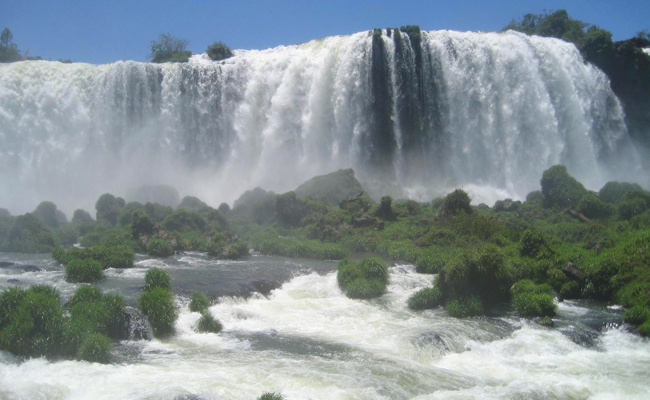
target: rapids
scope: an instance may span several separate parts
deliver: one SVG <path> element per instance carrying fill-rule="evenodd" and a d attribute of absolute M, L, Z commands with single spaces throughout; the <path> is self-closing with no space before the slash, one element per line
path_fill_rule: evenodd
<path fill-rule="evenodd" d="M 460 186 L 468 186 L 476 203 L 506 196 L 521 198 L 536 188 L 543 170 L 559 162 L 568 166 L 570 174 L 596 191 L 608 180 L 646 180 L 628 136 L 623 112 L 605 74 L 583 60 L 578 50 L 571 44 L 556 39 L 531 37 L 516 32 L 486 33 L 441 31 L 423 32 L 419 45 L 405 33 L 388 35 L 385 29 L 379 37 L 366 32 L 259 51 L 236 50 L 234 58 L 212 63 L 204 53 L 183 64 L 154 64 L 129 61 L 100 65 L 31 61 L 0 65 L 0 186 L 0 205 L 17 214 L 33 210 L 40 200 L 51 200 L 69 214 L 76 208 L 92 209 L 95 200 L 105 191 L 123 196 L 128 188 L 146 184 L 171 184 L 183 194 L 195 195 L 213 205 L 236 199 L 242 192 L 258 185 L 277 192 L 289 191 L 312 176 L 351 166 L 370 188 L 382 181 L 396 182 L 410 197 L 426 201 Z"/>
<path fill-rule="evenodd" d="M 349 300 L 341 293 L 336 282 L 335 263 L 257 256 L 238 262 L 215 261 L 198 252 L 160 260 L 138 255 L 134 269 L 108 271 L 101 290 L 123 294 L 129 303 L 137 301 L 147 268 L 158 266 L 172 275 L 180 313 L 174 338 L 162 341 L 122 341 L 116 348 L 113 363 L 106 365 L 75 361 L 19 360 L 5 352 L 0 352 L 0 399 L 254 399 L 266 391 L 282 392 L 286 399 L 588 399 L 644 399 L 650 397 L 650 369 L 650 342 L 619 327 L 622 310 L 589 301 L 566 301 L 560 304 L 555 328 L 549 329 L 514 316 L 507 308 L 489 317 L 466 319 L 449 318 L 443 309 L 415 313 L 406 308 L 406 299 L 417 290 L 431 284 L 431 276 L 418 274 L 412 265 L 391 266 L 388 293 L 373 301 Z M 0 290 L 12 285 L 53 284 L 67 299 L 79 285 L 64 282 L 61 269 L 48 255 L 21 255 L 0 253 Z M 200 315 L 188 310 L 188 296 L 194 291 L 208 290 L 218 300 L 209 311 L 225 325 L 221 334 L 200 334 L 193 331 Z M 277 282 L 266 297 L 254 290 L 256 281 Z"/>

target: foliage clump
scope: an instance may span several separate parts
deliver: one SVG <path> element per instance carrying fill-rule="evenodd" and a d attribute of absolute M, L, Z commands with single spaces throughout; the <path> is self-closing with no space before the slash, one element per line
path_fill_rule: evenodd
<path fill-rule="evenodd" d="M 363 259 L 359 264 L 346 259 L 339 262 L 337 277 L 338 284 L 347 297 L 355 299 L 369 299 L 381 296 L 386 290 L 389 280 L 388 268 L 385 262 L 377 258 L 368 257 Z"/>
<path fill-rule="evenodd" d="M 198 322 L 197 329 L 199 332 L 208 333 L 220 333 L 223 327 L 220 321 L 212 316 L 209 311 L 205 311 L 202 315 Z"/>
<path fill-rule="evenodd" d="M 513 306 L 519 315 L 526 317 L 553 317 L 556 313 L 557 307 L 554 302 L 552 288 L 547 284 L 542 284 L 538 285 L 529 280 L 520 280 L 511 288 Z"/>
<path fill-rule="evenodd" d="M 43 356 L 50 358 L 62 357 L 73 358 L 95 362 L 110 362 L 112 346 L 112 339 L 123 339 L 127 320 L 123 299 L 115 295 L 103 295 L 95 288 L 83 286 L 77 290 L 68 306 L 70 310 L 68 316 L 61 305 L 59 293 L 53 288 L 48 286 L 33 286 L 28 289 L 10 288 L 0 294 L 0 350 L 6 350 L 20 356 L 36 357 Z"/>
<path fill-rule="evenodd" d="M 219 41 L 217 41 L 208 46 L 206 52 L 209 58 L 214 61 L 218 61 L 226 59 L 231 57 L 234 55 L 231 49 L 225 44 Z"/>
<path fill-rule="evenodd" d="M 409 298 L 407 302 L 408 308 L 415 311 L 420 310 L 431 309 L 440 306 L 442 301 L 442 294 L 436 286 L 432 288 L 425 288 L 420 290 L 414 294 Z"/>
<path fill-rule="evenodd" d="M 450 316 L 457 318 L 467 318 L 482 315 L 484 312 L 484 308 L 480 297 L 476 295 L 469 295 L 465 297 L 457 299 L 453 299 L 445 303 L 445 309 Z"/>
<path fill-rule="evenodd" d="M 145 282 L 144 291 L 141 295 L 138 301 L 138 305 L 152 328 L 155 337 L 165 337 L 171 335 L 174 331 L 174 325 L 178 316 L 178 312 L 173 300 L 171 278 L 166 271 L 156 268 L 151 268 L 145 275 Z"/>
<path fill-rule="evenodd" d="M 470 207 L 471 200 L 468 194 L 461 189 L 457 189 L 445 197 L 438 211 L 438 217 L 443 218 L 449 218 L 449 217 L 461 214 L 473 214 L 474 210 Z"/>
<path fill-rule="evenodd" d="M 397 219 L 395 215 L 392 208 L 392 201 L 393 201 L 391 196 L 383 196 L 378 207 L 377 208 L 374 213 L 375 216 L 383 220 L 393 221 Z"/>
<path fill-rule="evenodd" d="M 562 165 L 555 165 L 543 172 L 541 183 L 541 189 L 543 197 L 543 203 L 545 207 L 549 208 L 553 207 L 558 208 L 575 208 L 580 200 L 588 193 L 584 186 L 568 173 L 566 166 Z"/>
<path fill-rule="evenodd" d="M 206 295 L 202 293 L 194 293 L 191 298 L 189 306 L 190 311 L 194 312 L 198 312 L 202 313 L 207 311 L 210 305 L 210 301 Z"/>
<path fill-rule="evenodd" d="M 596 195 L 589 193 L 582 197 L 577 206 L 579 212 L 589 219 L 600 219 L 609 217 L 613 212 L 613 208 L 611 205 L 600 200 Z"/>
<path fill-rule="evenodd" d="M 68 262 L 65 267 L 65 279 L 67 282 L 78 283 L 94 283 L 104 279 L 103 269 L 101 263 L 92 259 L 83 259 L 75 258 Z"/>
<path fill-rule="evenodd" d="M 149 242 L 147 246 L 147 250 L 148 254 L 157 257 L 168 257 L 175 254 L 173 247 L 167 240 L 160 238 L 152 238 Z"/>
<path fill-rule="evenodd" d="M 189 43 L 188 40 L 177 38 L 168 33 L 159 34 L 159 41 L 152 41 L 150 45 L 150 53 L 149 57 L 152 63 L 179 62 L 187 62 L 192 54 L 190 50 L 185 49 Z"/>
<path fill-rule="evenodd" d="M 7 233 L 7 237 L 4 246 L 4 250 L 9 252 L 26 253 L 49 253 L 56 245 L 56 240 L 52 232 L 33 214 L 29 213 L 24 215 L 16 217 Z"/>

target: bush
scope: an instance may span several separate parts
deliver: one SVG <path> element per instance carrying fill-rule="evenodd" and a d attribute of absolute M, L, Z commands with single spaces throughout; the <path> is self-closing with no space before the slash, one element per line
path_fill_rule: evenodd
<path fill-rule="evenodd" d="M 436 287 L 431 288 L 425 288 L 420 290 L 414 294 L 409 298 L 407 302 L 409 309 L 414 310 L 420 310 L 431 309 L 437 307 L 441 304 L 442 296 L 441 291 Z"/>
<path fill-rule="evenodd" d="M 70 308 L 74 307 L 77 304 L 83 302 L 94 302 L 102 300 L 102 294 L 99 288 L 89 285 L 80 286 L 75 292 L 71 298 L 68 302 L 67 307 Z"/>
<path fill-rule="evenodd" d="M 471 295 L 466 297 L 458 299 L 454 299 L 449 301 L 445 304 L 445 309 L 449 314 L 451 316 L 457 318 L 465 318 L 474 316 L 478 316 L 483 314 L 483 307 L 480 297 L 473 295 Z"/>
<path fill-rule="evenodd" d="M 86 335 L 79 346 L 77 354 L 78 359 L 92 362 L 107 363 L 110 361 L 111 353 L 113 345 L 111 340 L 106 336 L 99 333 L 91 333 Z"/>
<path fill-rule="evenodd" d="M 208 46 L 206 52 L 208 56 L 211 60 L 217 61 L 229 58 L 233 56 L 232 50 L 226 45 L 219 41 L 215 42 Z"/>
<path fill-rule="evenodd" d="M 568 299 L 575 299 L 580 297 L 580 285 L 575 281 L 570 281 L 563 284 L 560 289 L 560 294 L 563 298 Z"/>
<path fill-rule="evenodd" d="M 588 218 L 593 219 L 607 218 L 609 216 L 613 213 L 613 209 L 611 205 L 603 202 L 595 195 L 590 193 L 582 197 L 578 204 L 578 211 Z"/>
<path fill-rule="evenodd" d="M 339 264 L 337 275 L 337 280 L 339 285 L 347 297 L 355 299 L 367 299 L 379 297 L 385 292 L 389 279 L 387 266 L 382 260 L 375 258 L 365 258 L 359 263 L 355 263 L 348 260 L 342 260 Z"/>
<path fill-rule="evenodd" d="M 272 392 L 266 392 L 262 394 L 257 400 L 284 400 L 284 398 L 281 394 Z"/>
<path fill-rule="evenodd" d="M 648 320 L 638 327 L 638 329 L 639 333 L 643 336 L 648 337 L 650 336 L 650 320 Z"/>
<path fill-rule="evenodd" d="M 370 299 L 378 297 L 382 295 L 385 291 L 385 286 L 381 284 L 382 283 L 376 280 L 357 279 L 346 286 L 345 292 L 346 296 L 352 299 Z"/>
<path fill-rule="evenodd" d="M 441 206 L 438 212 L 438 217 L 446 218 L 463 213 L 468 214 L 473 214 L 474 212 L 470 205 L 471 200 L 466 192 L 461 189 L 457 189 L 445 197 Z"/>
<path fill-rule="evenodd" d="M 132 266 L 135 253 L 132 248 L 125 246 L 94 246 L 87 248 L 72 248 L 66 252 L 62 249 L 58 248 L 52 251 L 52 255 L 55 260 L 62 264 L 66 264 L 75 259 L 88 260 L 93 260 L 99 262 L 103 269 L 112 268 L 128 268 Z"/>
<path fill-rule="evenodd" d="M 91 259 L 72 259 L 65 267 L 65 278 L 67 282 L 76 283 L 94 283 L 103 280 L 104 278 L 102 266 L 99 262 Z"/>
<path fill-rule="evenodd" d="M 215 319 L 209 312 L 204 312 L 199 320 L 197 327 L 198 331 L 201 332 L 219 333 L 223 328 L 223 327 L 219 320 Z"/>
<path fill-rule="evenodd" d="M 534 258 L 539 257 L 543 257 L 549 253 L 550 249 L 545 239 L 542 234 L 538 231 L 533 229 L 527 229 L 523 234 L 520 241 L 520 255 L 526 257 L 530 257 Z"/>
<path fill-rule="evenodd" d="M 95 205 L 96 211 L 96 218 L 98 223 L 102 220 L 107 221 L 111 225 L 115 225 L 119 217 L 120 211 L 125 204 L 123 199 L 116 197 L 109 193 L 105 193 L 99 197 Z"/>
<path fill-rule="evenodd" d="M 252 244 L 254 249 L 264 254 L 292 257 L 301 257 L 313 259 L 330 260 L 338 260 L 342 259 L 346 256 L 347 252 L 344 248 L 337 244 L 327 243 L 323 243 L 319 241 L 302 239 L 286 238 L 278 237 L 276 234 L 268 233 L 256 235 L 253 239 Z"/>
<path fill-rule="evenodd" d="M 545 284 L 537 285 L 529 280 L 519 280 L 511 289 L 512 297 L 512 303 L 518 314 L 524 317 L 537 317 L 554 316 L 557 309 L 553 299 L 553 292 L 551 287 Z"/>
<path fill-rule="evenodd" d="M 25 253 L 49 253 L 56 245 L 56 241 L 52 233 L 37 217 L 32 214 L 25 214 L 14 219 L 13 224 L 9 230 L 5 245 L 5 250 L 10 252 Z"/>
<path fill-rule="evenodd" d="M 416 259 L 415 265 L 417 273 L 431 274 L 435 274 L 439 273 L 454 256 L 454 252 L 445 252 L 437 250 L 435 248 L 419 254 Z"/>
<path fill-rule="evenodd" d="M 193 293 L 189 306 L 190 311 L 203 313 L 207 311 L 210 305 L 210 301 L 206 295 L 202 293 Z"/>
<path fill-rule="evenodd" d="M 147 291 L 156 288 L 162 288 L 171 291 L 172 289 L 171 278 L 167 272 L 158 268 L 151 268 L 146 272 L 145 277 L 145 283 L 144 290 Z"/>
<path fill-rule="evenodd" d="M 541 183 L 541 189 L 543 197 L 543 203 L 545 207 L 570 208 L 576 207 L 581 198 L 588 193 L 584 186 L 573 177 L 568 174 L 566 166 L 562 165 L 556 165 L 543 172 Z"/>
<path fill-rule="evenodd" d="M 154 287 L 142 293 L 139 299 L 139 306 L 153 330 L 154 336 L 159 337 L 167 336 L 173 333 L 174 329 L 174 324 L 177 318 L 177 311 L 173 299 L 171 291 L 161 287 Z"/>
<path fill-rule="evenodd" d="M 644 199 L 640 198 L 632 198 L 634 199 L 625 200 L 621 201 L 618 205 L 618 215 L 620 220 L 629 220 L 633 217 L 641 214 L 648 208 L 647 203 Z"/>
<path fill-rule="evenodd" d="M 164 220 L 163 225 L 167 230 L 181 232 L 193 231 L 206 232 L 207 228 L 207 221 L 197 212 L 184 209 L 181 208 L 168 215 Z"/>
<path fill-rule="evenodd" d="M 64 321 L 63 310 L 59 302 L 59 295 L 55 289 L 45 286 L 34 286 L 26 290 L 11 288 L 0 294 L 0 350 L 8 351 L 20 356 L 43 356 L 52 357 L 58 355 L 61 351 L 62 336 Z"/>
<path fill-rule="evenodd" d="M 147 246 L 147 250 L 148 254 L 157 257 L 168 257 L 175 254 L 171 244 L 167 240 L 159 238 L 152 238 L 149 242 Z"/>
<path fill-rule="evenodd" d="M 623 321 L 629 324 L 633 325 L 638 326 L 642 324 L 647 321 L 650 321 L 650 311 L 647 306 L 640 305 L 636 305 L 631 308 L 625 311 Z"/>
<path fill-rule="evenodd" d="M 637 184 L 633 183 L 610 181 L 605 184 L 599 191 L 598 196 L 602 201 L 606 203 L 613 204 L 617 203 L 622 200 L 625 194 L 630 191 L 642 190 L 641 186 Z"/>
<path fill-rule="evenodd" d="M 150 55 L 151 62 L 155 63 L 176 62 L 187 62 L 192 53 L 188 50 L 185 49 L 189 43 L 187 40 L 177 38 L 168 33 L 159 34 L 159 41 L 152 41 L 150 47 L 151 50 Z"/>
<path fill-rule="evenodd" d="M 53 202 L 48 201 L 44 201 L 39 203 L 33 213 L 43 224 L 50 228 L 54 229 L 59 228 L 60 224 L 68 223 L 65 216 L 57 207 Z"/>

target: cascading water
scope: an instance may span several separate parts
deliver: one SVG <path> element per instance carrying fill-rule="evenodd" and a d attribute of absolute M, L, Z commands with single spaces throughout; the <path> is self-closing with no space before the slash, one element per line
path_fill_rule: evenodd
<path fill-rule="evenodd" d="M 423 197 L 461 185 L 489 186 L 519 198 L 537 187 L 543 170 L 556 163 L 565 163 L 573 175 L 595 190 L 610 178 L 632 180 L 638 164 L 629 142 L 621 108 L 603 72 L 584 62 L 575 46 L 559 40 L 527 36 L 516 32 L 496 33 L 424 32 L 419 36 L 382 31 L 381 35 L 361 33 L 261 51 L 238 51 L 234 58 L 214 63 L 204 55 L 193 56 L 189 63 L 160 65 L 127 61 L 101 65 L 33 61 L 0 65 L 0 182 L 5 189 L 0 194 L 0 205 L 16 212 L 30 211 L 42 200 L 51 200 L 67 211 L 80 206 L 90 209 L 101 192 L 124 193 L 127 188 L 148 183 L 165 183 L 212 203 L 233 200 L 242 192 L 258 185 L 280 192 L 293 189 L 305 179 L 343 167 L 354 167 L 362 181 L 389 179 Z"/>

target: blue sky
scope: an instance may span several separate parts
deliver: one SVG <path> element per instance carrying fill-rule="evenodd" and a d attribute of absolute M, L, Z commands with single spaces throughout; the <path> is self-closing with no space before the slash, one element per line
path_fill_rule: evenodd
<path fill-rule="evenodd" d="M 650 30 L 650 0 L 644 0 L 504 1 L 429 1 L 379 0 L 368 1 L 340 0 L 291 0 L 273 1 L 251 0 L 229 1 L 213 0 L 0 0 L 0 28 L 9 27 L 14 35 L 14 41 L 21 50 L 50 59 L 71 59 L 76 62 L 103 63 L 126 59 L 146 61 L 150 43 L 164 32 L 189 40 L 189 49 L 197 53 L 202 53 L 211 42 L 221 40 L 233 48 L 248 49 L 259 49 L 299 43 L 327 36 L 349 34 L 374 28 L 415 24 L 426 30 L 448 29 L 465 31 L 470 30 L 494 31 L 526 13 L 538 13 L 544 10 L 566 9 L 573 18 L 598 25 L 611 31 L 615 40 L 628 39 L 644 28 Z"/>

